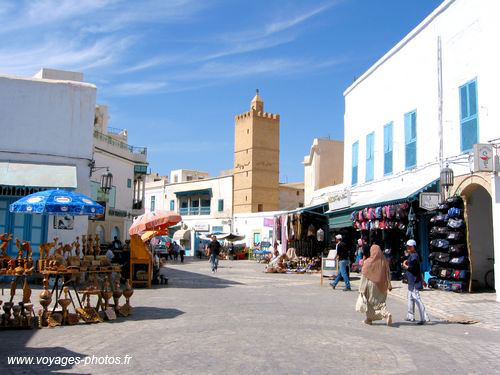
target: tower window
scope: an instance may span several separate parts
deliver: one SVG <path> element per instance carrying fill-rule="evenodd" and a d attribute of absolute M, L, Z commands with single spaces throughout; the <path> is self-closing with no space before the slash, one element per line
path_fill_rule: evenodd
<path fill-rule="evenodd" d="M 258 204 L 258 212 L 263 212 L 263 205 L 262 204 Z"/>
<path fill-rule="evenodd" d="M 249 134 L 249 129 L 247 129 L 247 134 Z"/>
<path fill-rule="evenodd" d="M 246 177 L 248 177 L 248 170 L 246 173 Z"/>
<path fill-rule="evenodd" d="M 245 201 L 249 200 L 247 198 L 249 197 L 245 196 Z"/>

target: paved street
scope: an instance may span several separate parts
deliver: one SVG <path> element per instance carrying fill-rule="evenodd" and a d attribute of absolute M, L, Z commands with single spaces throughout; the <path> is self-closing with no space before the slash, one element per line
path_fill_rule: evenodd
<path fill-rule="evenodd" d="M 207 261 L 194 261 L 187 264 L 169 266 L 170 284 L 150 290 L 136 290 L 132 300 L 136 313 L 129 319 L 108 323 L 28 331 L 2 331 L 0 374 L 41 373 L 63 370 L 68 373 L 133 374 L 329 374 L 337 373 L 358 374 L 364 372 L 372 374 L 420 373 L 433 374 L 498 373 L 500 369 L 498 332 L 480 325 L 447 324 L 439 320 L 425 327 L 403 322 L 406 303 L 397 297 L 391 297 L 388 303 L 396 324 L 390 328 L 380 324 L 366 326 L 361 323 L 362 316 L 354 311 L 357 292 L 332 291 L 327 285 L 320 287 L 318 275 L 264 274 L 262 265 L 249 261 L 222 262 L 218 274 L 211 275 Z M 20 367 L 6 364 L 6 355 L 51 356 L 133 356 L 129 365 L 47 366 Z"/>

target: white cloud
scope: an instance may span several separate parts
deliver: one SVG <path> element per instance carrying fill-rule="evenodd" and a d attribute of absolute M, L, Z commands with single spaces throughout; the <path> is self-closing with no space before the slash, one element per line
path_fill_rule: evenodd
<path fill-rule="evenodd" d="M 114 94 L 118 96 L 139 95 L 148 94 L 160 91 L 164 89 L 168 86 L 166 82 L 129 82 L 123 83 L 114 86 L 113 90 Z"/>

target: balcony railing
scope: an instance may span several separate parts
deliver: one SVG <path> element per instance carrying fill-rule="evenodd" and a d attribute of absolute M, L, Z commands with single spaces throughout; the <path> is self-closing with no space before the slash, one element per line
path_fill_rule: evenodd
<path fill-rule="evenodd" d="M 195 215 L 210 215 L 211 211 L 210 207 L 192 207 L 190 208 L 180 208 L 178 213 L 182 216 Z"/>
<path fill-rule="evenodd" d="M 143 201 L 136 201 L 138 202 L 133 202 L 133 209 L 136 210 L 141 210 L 143 207 Z"/>
<path fill-rule="evenodd" d="M 102 133 L 96 130 L 94 132 L 94 138 L 98 139 L 113 146 L 118 147 L 127 151 L 134 154 L 138 154 L 147 155 L 147 148 L 145 147 L 137 147 L 129 145 L 127 143 L 119 141 L 108 135 Z"/>

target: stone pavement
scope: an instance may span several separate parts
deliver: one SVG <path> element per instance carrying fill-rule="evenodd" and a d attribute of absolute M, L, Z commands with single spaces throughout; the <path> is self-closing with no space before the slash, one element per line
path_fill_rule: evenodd
<path fill-rule="evenodd" d="M 447 324 L 438 320 L 424 327 L 402 321 L 405 315 L 405 303 L 398 298 L 390 298 L 387 305 L 394 317 L 394 327 L 387 327 L 381 323 L 368 326 L 361 323 L 363 317 L 354 311 L 357 293 L 331 289 L 326 284 L 320 288 L 318 275 L 264 274 L 263 265 L 246 261 L 223 261 L 217 275 L 210 274 L 207 261 L 193 261 L 186 263 L 168 266 L 169 285 L 148 289 L 136 290 L 131 302 L 135 308 L 133 316 L 108 323 L 28 331 L 5 331 L 0 333 L 0 374 L 36 373 L 123 374 L 357 374 L 411 374 L 416 373 L 437 374 L 500 373 L 498 332 L 476 325 Z M 58 365 L 8 365 L 6 356 L 76 356 L 85 359 L 107 356 L 124 358 L 130 355 L 130 363 L 125 365 L 107 365 L 95 363 L 66 366 Z"/>

